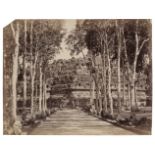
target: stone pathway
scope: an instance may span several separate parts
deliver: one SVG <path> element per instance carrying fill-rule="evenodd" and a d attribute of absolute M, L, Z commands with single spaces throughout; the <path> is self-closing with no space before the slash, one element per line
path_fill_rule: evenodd
<path fill-rule="evenodd" d="M 114 126 L 114 125 L 104 121 L 100 120 L 97 118 L 86 113 L 85 113 L 79 109 L 65 109 L 58 111 L 45 120 L 47 121 L 40 122 L 42 123 L 34 129 L 33 129 L 31 133 L 28 134 L 32 135 L 132 135 L 136 134 L 132 132 L 119 127 Z"/>

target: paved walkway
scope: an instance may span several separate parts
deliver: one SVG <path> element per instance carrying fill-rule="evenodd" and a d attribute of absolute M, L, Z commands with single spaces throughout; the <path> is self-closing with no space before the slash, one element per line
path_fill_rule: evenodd
<path fill-rule="evenodd" d="M 115 126 L 111 124 L 101 120 L 93 116 L 89 115 L 78 109 L 65 109 L 61 110 L 56 112 L 56 113 L 52 115 L 43 122 L 33 130 L 30 134 L 33 135 L 132 135 L 136 133 L 134 133 L 129 131 Z"/>

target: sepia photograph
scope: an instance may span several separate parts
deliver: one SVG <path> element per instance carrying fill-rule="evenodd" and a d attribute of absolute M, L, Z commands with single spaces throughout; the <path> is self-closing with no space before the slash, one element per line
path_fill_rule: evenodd
<path fill-rule="evenodd" d="M 3 28 L 3 134 L 7 135 L 152 135 L 152 19 L 15 19 Z"/>

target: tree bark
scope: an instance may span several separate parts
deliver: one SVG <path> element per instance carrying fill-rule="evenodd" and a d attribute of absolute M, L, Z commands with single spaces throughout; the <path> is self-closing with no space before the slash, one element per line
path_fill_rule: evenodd
<path fill-rule="evenodd" d="M 129 81 L 128 83 L 128 103 L 127 108 L 128 106 L 130 110 L 131 108 L 131 89 L 130 91 L 131 87 L 130 88 L 131 85 Z"/>
<path fill-rule="evenodd" d="M 19 41 L 20 30 L 19 29 L 19 25 L 17 22 L 16 26 L 16 30 L 15 30 L 13 25 L 11 22 L 11 27 L 13 35 L 15 42 L 15 50 L 13 54 L 13 64 L 12 79 L 12 118 L 14 122 L 16 119 L 17 111 L 16 113 L 17 107 L 17 85 L 18 69 L 18 62 L 19 46 L 20 46 Z"/>
<path fill-rule="evenodd" d="M 117 88 L 118 86 L 117 90 L 118 88 L 118 112 L 122 111 L 121 110 L 121 79 L 120 64 L 121 50 L 121 45 L 122 47 L 121 42 L 121 29 L 118 25 L 117 20 L 116 21 L 117 34 L 118 46 L 117 54 L 118 56 L 117 71 L 118 84 Z"/>
<path fill-rule="evenodd" d="M 45 91 L 45 110 L 47 110 L 47 88 L 46 90 L 47 86 L 46 81 L 45 79 L 45 89 L 44 87 Z"/>
<path fill-rule="evenodd" d="M 104 48 L 104 51 L 103 56 L 104 54 L 103 59 L 104 60 L 103 63 L 104 67 L 103 65 L 104 71 L 104 108 L 106 114 L 108 109 L 107 108 L 107 78 L 106 74 L 107 70 L 106 63 L 106 52 Z"/>
<path fill-rule="evenodd" d="M 43 83 L 42 81 L 43 87 L 43 95 L 42 93 L 43 97 L 43 110 L 44 114 L 47 109 L 46 108 L 46 103 L 45 99 L 46 101 L 45 92 L 46 94 L 45 90 L 46 92 L 45 84 L 46 86 L 45 81 L 45 75 L 43 75 Z"/>
<path fill-rule="evenodd" d="M 37 52 L 37 55 L 36 55 L 34 64 L 30 64 L 32 65 L 31 70 L 31 113 L 35 112 L 34 111 L 34 91 L 35 83 L 36 69 L 38 54 Z M 36 84 L 36 102 L 37 100 L 37 82 Z"/>
<path fill-rule="evenodd" d="M 92 75 L 90 75 L 90 80 L 91 78 L 90 85 L 90 104 L 92 108 L 92 113 L 96 112 L 93 110 L 95 110 L 94 107 L 95 91 L 95 83 L 93 79 Z"/>
<path fill-rule="evenodd" d="M 43 75 L 42 88 L 43 88 L 42 91 L 42 110 L 44 114 L 45 112 L 45 96 L 44 83 L 44 77 Z"/>
<path fill-rule="evenodd" d="M 99 93 L 98 82 L 97 78 L 98 80 L 98 76 L 96 72 L 97 72 L 95 66 L 96 66 L 94 57 L 93 59 L 93 63 L 94 63 L 93 67 L 95 71 L 94 76 L 93 74 L 93 79 L 95 87 L 95 108 L 97 116 L 99 113 Z"/>
<path fill-rule="evenodd" d="M 136 103 L 135 96 L 136 98 L 135 93 L 135 89 L 136 75 L 136 70 L 138 57 L 144 45 L 149 39 L 144 39 L 141 44 L 140 46 L 139 44 L 139 40 L 140 40 L 138 35 L 137 30 L 135 33 L 136 47 L 135 53 L 135 57 L 133 65 L 132 79 L 131 84 L 131 105 L 132 105 L 131 109 L 134 110 L 138 108 Z"/>
<path fill-rule="evenodd" d="M 42 73 L 42 69 L 41 64 L 39 69 L 40 75 L 39 83 L 41 85 L 39 87 L 40 91 L 39 96 L 39 111 L 42 112 L 42 78 L 43 74 Z"/>
<path fill-rule="evenodd" d="M 36 91 L 35 89 L 35 103 L 36 103 L 35 105 L 37 112 L 39 109 L 38 105 L 39 107 L 38 97 L 38 84 L 37 79 L 36 77 L 35 87 Z"/>
<path fill-rule="evenodd" d="M 93 105 L 94 101 L 93 102 L 94 98 L 93 100 L 94 90 L 94 86 L 95 88 L 93 79 L 90 74 L 90 105 Z"/>
<path fill-rule="evenodd" d="M 96 99 L 95 106 L 96 109 L 95 109 L 97 113 L 98 114 L 99 114 L 99 110 L 98 101 L 99 97 L 98 90 L 98 84 L 97 80 L 98 78 L 98 74 L 96 68 L 96 62 L 95 57 L 92 53 L 91 58 L 92 62 L 92 66 L 94 70 L 94 73 L 91 73 L 94 75 L 92 75 L 95 86 L 95 95 Z"/>
<path fill-rule="evenodd" d="M 110 106 L 110 113 L 113 117 L 113 102 L 111 90 L 111 67 L 110 54 L 109 50 L 107 51 L 108 57 L 108 91 Z"/>
<path fill-rule="evenodd" d="M 23 86 L 24 84 L 23 90 L 23 94 L 24 108 L 26 107 L 27 97 L 27 83 L 26 68 L 26 61 L 27 47 L 27 22 L 25 19 L 24 24 L 24 48 L 23 63 L 23 73 L 24 71 L 23 76 L 23 81 L 24 79 Z"/>
<path fill-rule="evenodd" d="M 32 74 L 31 85 L 31 114 L 35 113 L 34 112 L 34 80 L 35 76 L 33 75 Z"/>
<path fill-rule="evenodd" d="M 127 103 L 125 103 L 126 101 L 126 92 L 125 79 L 125 72 L 123 70 L 123 105 L 126 105 L 127 107 Z M 122 69 L 125 70 L 125 68 Z"/>
<path fill-rule="evenodd" d="M 131 99 L 131 80 L 132 82 L 131 77 L 132 75 L 129 62 L 127 52 L 126 41 L 124 33 L 124 29 L 123 29 L 122 33 L 123 41 L 124 51 L 125 59 L 128 61 L 126 63 L 127 67 L 127 71 L 128 85 L 127 89 L 128 95 L 128 105 L 127 105 L 131 110 L 131 105 L 132 107 L 131 102 L 132 104 Z"/>
<path fill-rule="evenodd" d="M 139 49 L 139 38 L 137 32 L 135 34 L 136 44 L 135 57 L 133 65 L 132 82 L 131 80 L 131 102 L 132 110 L 136 110 L 134 109 L 137 108 L 135 100 L 135 88 L 136 74 L 137 60 L 140 52 Z"/>
<path fill-rule="evenodd" d="M 31 20 L 30 33 L 30 46 L 31 60 L 31 114 L 35 113 L 34 112 L 34 86 L 35 72 L 35 66 L 33 64 L 33 23 Z"/>

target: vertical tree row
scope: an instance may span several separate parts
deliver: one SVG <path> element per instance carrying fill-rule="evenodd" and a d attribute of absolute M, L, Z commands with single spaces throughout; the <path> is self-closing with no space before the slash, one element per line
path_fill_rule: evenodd
<path fill-rule="evenodd" d="M 13 121 L 15 121 L 17 116 L 16 117 L 16 113 L 17 107 L 16 109 L 17 103 L 17 85 L 18 69 L 18 62 L 19 46 L 20 46 L 19 41 L 20 31 L 20 27 L 18 22 L 16 22 L 15 27 L 12 22 L 11 24 L 12 33 L 14 40 L 15 44 L 15 48 L 12 55 L 13 62 L 12 60 L 13 65 L 12 70 L 12 109 L 11 107 L 12 117 Z"/>
<path fill-rule="evenodd" d="M 48 70 L 47 70 L 49 63 L 54 57 L 58 51 L 59 53 L 61 40 L 63 36 L 62 29 L 62 21 L 60 20 L 17 20 L 12 23 L 6 27 L 4 32 L 11 31 L 13 32 L 5 35 L 8 37 L 4 43 L 7 43 L 6 48 L 7 46 L 7 54 L 10 52 L 12 56 L 9 57 L 9 61 L 5 63 L 12 63 L 12 70 L 10 80 L 12 81 L 10 86 L 12 91 L 11 92 L 12 96 L 10 99 L 10 105 L 6 108 L 8 108 L 8 112 L 11 111 L 11 115 L 10 118 L 4 118 L 12 120 L 3 128 L 9 128 L 13 134 L 20 134 L 15 131 L 19 129 L 21 125 L 19 120 L 23 121 L 19 117 L 23 118 L 22 114 L 30 115 L 30 113 L 32 118 L 36 118 L 35 117 L 38 112 L 41 115 L 47 111 L 46 94 L 46 81 L 48 77 Z M 11 47 L 7 40 L 10 40 L 14 48 Z M 22 109 L 19 110 L 19 106 L 21 108 L 21 101 L 22 103 Z M 22 91 L 24 93 L 18 93 Z M 8 132 L 10 130 L 4 130 Z M 7 74 L 3 77 L 8 76 Z M 38 87 L 39 89 L 39 95 L 38 92 Z M 4 98 L 9 97 L 8 95 Z M 39 97 L 39 102 L 37 101 Z M 28 111 L 27 109 L 31 109 Z"/>
<path fill-rule="evenodd" d="M 91 105 L 93 99 L 95 104 L 96 110 L 96 114 L 104 116 L 109 115 L 113 117 L 114 113 L 114 107 L 120 113 L 123 108 L 127 107 L 133 111 L 138 107 L 136 97 L 136 90 L 138 89 L 140 81 L 138 81 L 138 77 L 140 74 L 144 74 L 146 64 L 144 63 L 146 56 L 149 60 L 150 58 L 149 56 L 150 50 L 148 42 L 151 41 L 151 24 L 149 20 L 82 20 L 77 22 L 77 26 L 75 31 L 68 37 L 67 42 L 72 53 L 76 53 L 78 54 L 84 50 L 84 49 L 88 49 L 88 52 L 84 59 L 88 64 L 88 68 L 90 71 L 91 81 L 90 85 L 95 84 L 95 89 L 91 89 L 90 91 L 95 91 L 96 96 L 95 100 L 90 97 Z M 128 97 L 129 104 L 126 102 Z M 91 57 L 87 60 L 86 57 Z M 147 79 L 143 79 L 144 81 Z"/>

